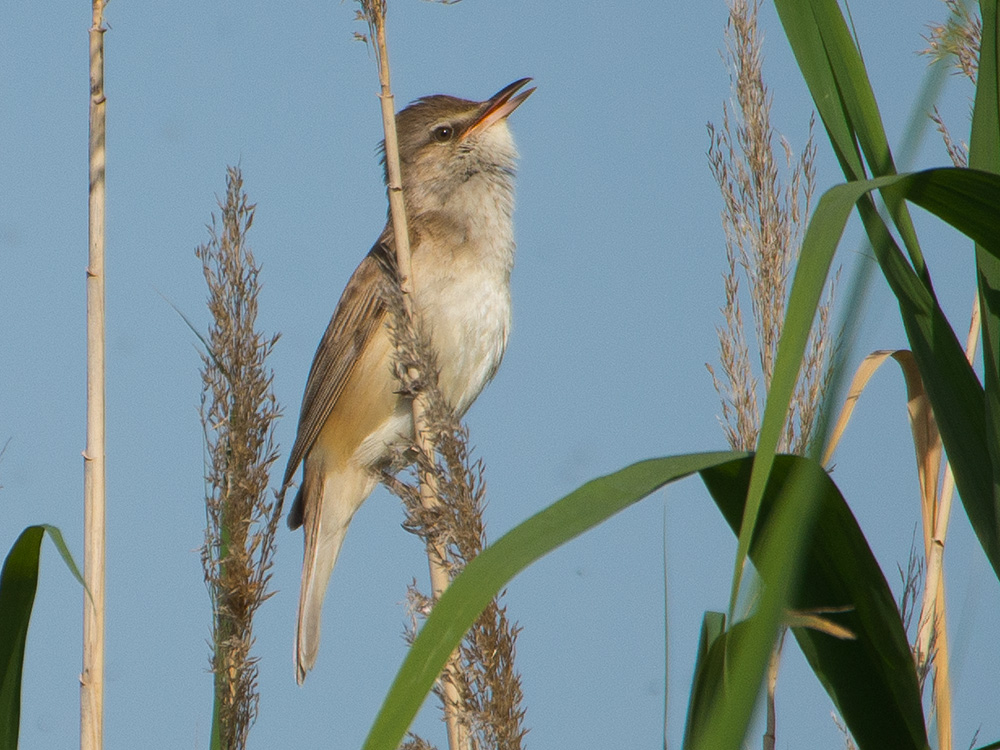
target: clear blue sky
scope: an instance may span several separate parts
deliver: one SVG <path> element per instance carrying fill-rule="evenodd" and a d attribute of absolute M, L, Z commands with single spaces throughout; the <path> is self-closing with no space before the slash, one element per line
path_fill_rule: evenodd
<path fill-rule="evenodd" d="M 199 361 L 194 337 L 170 303 L 205 328 L 205 287 L 195 254 L 224 183 L 226 165 L 239 163 L 258 213 L 249 239 L 263 268 L 260 325 L 283 334 L 271 363 L 284 413 L 277 439 L 289 447 L 312 354 L 347 278 L 384 225 L 385 201 L 375 149 L 380 136 L 375 63 L 355 32 L 354 3 L 209 2 L 182 7 L 115 0 L 107 10 L 108 591 L 106 748 L 207 747 L 211 712 L 210 609 L 199 558 L 204 526 Z M 704 365 L 715 360 L 724 264 L 721 201 L 708 169 L 706 121 L 720 122 L 730 86 L 721 56 L 725 3 L 468 1 L 449 7 L 412 0 L 392 0 L 388 25 L 398 105 L 433 92 L 482 99 L 520 76 L 534 76 L 538 90 L 511 120 L 520 149 L 513 335 L 502 369 L 468 415 L 473 443 L 486 462 L 492 539 L 591 477 L 651 456 L 724 448 L 717 399 Z M 11 440 L 0 464 L 0 550 L 6 551 L 24 525 L 42 522 L 60 525 L 77 559 L 82 559 L 82 458 L 84 442 L 84 274 L 87 244 L 87 36 L 89 3 L 7 3 L 0 37 L 0 443 Z M 548 557 L 513 581 L 505 602 L 524 629 L 518 644 L 532 748 L 660 747 L 664 704 L 664 548 L 669 592 L 669 742 L 679 747 L 701 613 L 726 607 L 734 540 L 697 479 L 672 486 Z M 380 488 L 355 518 L 327 598 L 321 658 L 303 689 L 295 686 L 292 651 L 302 538 L 282 528 L 273 580 L 277 591 L 256 624 L 262 700 L 251 747 L 358 747 L 402 658 L 405 584 L 427 576 L 421 545 L 401 529 L 398 501 Z M 862 400 L 834 472 L 895 590 L 920 515 L 901 377 L 887 368 Z M 1000 738 L 1000 651 L 995 636 L 1000 590 L 956 503 L 947 558 L 958 747 Z M 77 743 L 82 593 L 48 543 L 26 657 L 22 749 L 70 747 Z M 869 2 L 851 7 L 892 144 L 898 143 L 926 63 L 918 56 L 926 23 L 945 14 L 940 1 Z M 779 683 L 779 747 L 841 748 L 829 701 L 792 642 Z M 811 105 L 772 9 L 765 5 L 766 76 L 775 96 L 775 124 L 797 151 L 804 144 Z M 970 246 L 919 218 L 933 276 L 946 310 L 964 331 L 974 283 Z M 906 346 L 889 293 L 877 279 L 859 351 Z M 970 92 L 954 79 L 943 108 L 958 133 L 966 127 Z M 818 130 L 820 190 L 841 180 L 823 133 Z M 920 167 L 946 163 L 945 151 L 932 133 L 917 159 Z M 841 248 L 845 270 L 863 260 L 854 230 Z M 434 741 L 443 741 L 432 706 L 415 727 Z"/>

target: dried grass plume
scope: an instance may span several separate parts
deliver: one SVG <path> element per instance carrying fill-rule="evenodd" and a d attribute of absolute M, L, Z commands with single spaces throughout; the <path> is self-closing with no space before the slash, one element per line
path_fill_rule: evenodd
<path fill-rule="evenodd" d="M 734 450 L 754 450 L 760 423 L 760 400 L 769 389 L 788 298 L 788 282 L 802 242 L 814 192 L 816 151 L 810 126 L 805 148 L 797 157 L 782 137 L 780 155 L 774 152 L 775 133 L 771 121 L 772 96 L 763 80 L 762 36 L 757 20 L 761 0 L 731 0 L 726 36 L 726 60 L 730 70 L 735 112 L 724 106 L 721 130 L 709 123 L 709 164 L 723 197 L 722 220 L 726 238 L 727 271 L 724 278 L 724 322 L 718 329 L 722 377 L 709 366 L 722 406 L 722 422 L 728 442 Z M 832 286 L 830 295 L 821 307 L 809 342 L 779 450 L 802 454 L 810 441 L 818 407 L 830 374 Z M 749 299 L 753 332 L 749 335 L 743 311 L 744 300 Z M 782 158 L 791 175 L 786 183 L 782 182 L 779 166 Z"/>
<path fill-rule="evenodd" d="M 279 336 L 266 337 L 256 329 L 260 270 L 245 240 L 255 212 L 245 193 L 239 168 L 228 168 L 226 198 L 221 204 L 221 228 L 213 214 L 209 242 L 196 249 L 209 290 L 208 305 L 213 322 L 204 340 L 201 413 L 206 449 L 206 539 L 201 556 L 213 609 L 212 668 L 216 682 L 216 730 L 223 748 L 244 748 L 258 708 L 257 663 L 251 652 L 254 641 L 252 623 L 255 612 L 269 596 L 268 585 L 275 546 L 275 534 L 279 513 L 273 513 L 274 499 L 268 491 L 270 469 L 279 454 L 272 435 L 280 410 L 272 389 L 273 376 L 265 363 Z"/>

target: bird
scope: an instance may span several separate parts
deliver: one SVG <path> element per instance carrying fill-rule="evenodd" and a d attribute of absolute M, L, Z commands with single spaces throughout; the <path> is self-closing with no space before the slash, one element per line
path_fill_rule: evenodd
<path fill-rule="evenodd" d="M 533 79 L 521 78 L 482 102 L 438 94 L 418 99 L 396 114 L 403 197 L 409 225 L 412 277 L 409 281 L 413 314 L 428 337 L 436 359 L 440 394 L 460 418 L 496 373 L 504 353 L 511 324 L 510 278 L 516 250 L 512 223 L 515 165 L 518 154 L 506 119 L 536 88 L 521 91 Z M 304 552 L 295 646 L 296 679 L 300 685 L 315 664 L 319 650 L 322 603 L 349 524 L 398 451 L 413 435 L 412 403 L 394 374 L 394 347 L 389 328 L 393 314 L 386 293 L 396 281 L 394 232 L 390 215 L 383 232 L 348 281 L 315 354 L 307 380 L 296 435 L 289 457 L 281 493 L 290 487 L 301 464 L 303 476 L 288 515 L 288 527 L 304 529 Z M 383 142 L 382 163 L 388 185 Z"/>

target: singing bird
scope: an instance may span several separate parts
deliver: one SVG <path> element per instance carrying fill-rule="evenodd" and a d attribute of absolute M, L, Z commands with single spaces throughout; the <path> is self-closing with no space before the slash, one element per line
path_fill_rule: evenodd
<path fill-rule="evenodd" d="M 464 413 L 497 371 L 506 346 L 511 321 L 510 280 L 515 250 L 512 221 L 516 150 L 506 119 L 535 89 L 518 92 L 532 79 L 524 77 L 481 102 L 440 95 L 423 97 L 396 115 L 404 201 L 408 217 L 412 262 L 412 306 L 436 353 L 440 393 L 459 416 Z M 391 218 L 376 243 L 354 272 L 341 297 L 315 355 L 305 389 L 296 438 L 286 467 L 283 488 L 289 487 L 301 462 L 304 474 L 287 521 L 292 530 L 304 526 L 304 555 L 295 650 L 296 676 L 300 685 L 315 663 L 320 640 L 321 611 L 329 580 L 352 517 L 376 486 L 379 471 L 390 463 L 394 445 L 413 434 L 412 403 L 402 394 L 393 370 L 394 349 L 387 326 L 391 315 L 385 294 L 395 276 L 395 249 Z"/>

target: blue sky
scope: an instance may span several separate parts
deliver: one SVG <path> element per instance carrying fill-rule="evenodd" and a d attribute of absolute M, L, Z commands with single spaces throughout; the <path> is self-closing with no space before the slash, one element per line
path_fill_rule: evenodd
<path fill-rule="evenodd" d="M 195 339 L 171 305 L 206 328 L 205 289 L 194 247 L 202 242 L 229 164 L 240 164 L 257 215 L 249 240 L 263 268 L 260 326 L 283 335 L 271 361 L 284 412 L 277 438 L 288 449 L 311 357 L 344 284 L 385 223 L 385 199 L 375 148 L 381 136 L 374 59 L 359 41 L 354 3 L 209 2 L 185 7 L 114 0 L 107 11 L 108 590 L 106 747 L 207 747 L 211 712 L 210 609 L 199 558 L 204 526 L 199 361 Z M 707 166 L 707 121 L 720 122 L 730 83 L 721 56 L 725 3 L 465 1 L 453 6 L 393 0 L 388 23 L 397 104 L 434 92 L 482 99 L 517 78 L 532 75 L 539 90 L 510 120 L 520 149 L 513 334 L 502 369 L 468 415 L 473 445 L 486 462 L 492 539 L 588 479 L 646 457 L 723 448 L 718 401 L 704 364 L 715 361 L 724 265 L 721 201 Z M 0 36 L 0 442 L 10 441 L 0 464 L 0 549 L 7 550 L 24 525 L 43 522 L 59 525 L 78 560 L 82 559 L 82 459 L 84 440 L 84 273 L 87 243 L 87 5 L 8 3 Z M 524 629 L 518 644 L 532 748 L 660 747 L 664 704 L 664 549 L 669 600 L 668 741 L 679 747 L 701 615 L 726 608 L 735 543 L 700 483 L 692 479 L 668 488 L 544 559 L 512 582 L 505 602 Z M 379 488 L 353 522 L 327 598 L 321 656 L 303 689 L 295 686 L 292 651 L 302 536 L 281 529 L 272 597 L 256 624 L 262 704 L 250 746 L 358 747 L 402 658 L 405 587 L 427 575 L 420 543 L 402 530 L 399 502 Z M 902 378 L 887 368 L 865 394 L 837 459 L 835 476 L 896 591 L 919 513 Z M 996 623 L 1000 591 L 957 503 L 947 557 L 958 747 L 999 738 Z M 26 659 L 21 748 L 69 747 L 77 742 L 82 592 L 47 543 Z M 851 7 L 890 140 L 898 144 L 926 64 L 918 55 L 926 24 L 945 15 L 939 0 L 867 1 Z M 778 688 L 779 747 L 843 747 L 825 694 L 790 642 Z M 774 95 L 775 125 L 798 151 L 805 142 L 811 105 L 773 11 L 764 6 L 765 74 Z M 964 334 L 974 282 L 969 244 L 918 216 L 930 268 L 945 310 Z M 857 352 L 906 346 L 891 296 L 876 277 Z M 967 127 L 970 89 L 953 77 L 941 105 L 957 133 Z M 819 190 L 841 180 L 822 131 L 817 131 Z M 932 132 L 917 157 L 917 166 L 942 165 L 948 156 Z M 852 229 L 840 250 L 845 271 L 867 261 Z M 414 728 L 438 743 L 444 738 L 431 705 Z"/>

